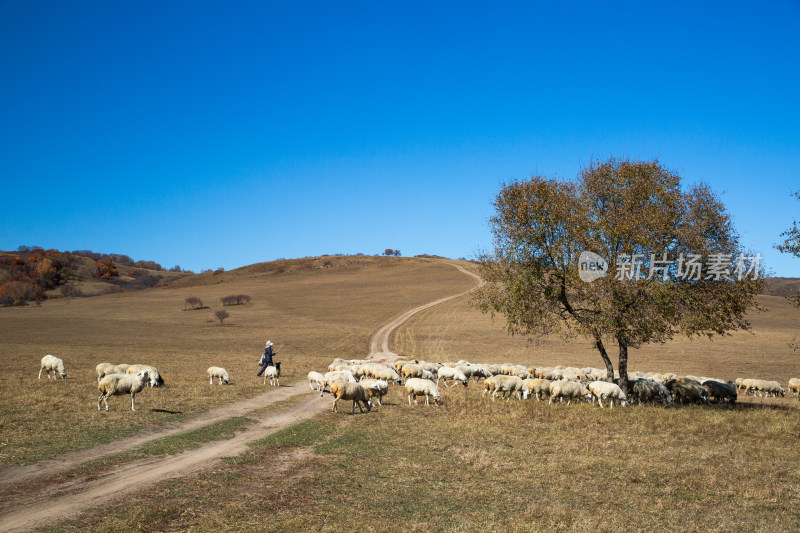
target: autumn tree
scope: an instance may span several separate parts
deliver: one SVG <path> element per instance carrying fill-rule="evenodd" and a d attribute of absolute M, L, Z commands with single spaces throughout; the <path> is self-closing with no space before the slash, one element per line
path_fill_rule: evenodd
<path fill-rule="evenodd" d="M 201 299 L 197 297 L 189 297 L 185 299 L 184 309 L 186 309 L 186 305 L 191 306 L 192 309 L 199 309 L 203 308 L 203 303 Z"/>
<path fill-rule="evenodd" d="M 658 161 L 637 162 L 614 159 L 589 165 L 574 182 L 537 177 L 504 186 L 494 201 L 495 214 L 490 220 L 495 248 L 480 259 L 481 274 L 488 283 L 476 292 L 475 303 L 482 311 L 504 316 L 510 334 L 581 336 L 592 341 L 604 363 L 609 378 L 614 378 L 614 367 L 607 351 L 611 342 L 618 347 L 618 369 L 621 387 L 628 388 L 627 372 L 629 351 L 650 343 L 664 343 L 676 334 L 713 336 L 750 328 L 744 313 L 757 306 L 756 296 L 764 285 L 757 256 L 745 255 L 724 204 L 706 185 L 692 185 L 682 189 L 680 175 L 663 168 Z M 578 260 L 584 250 L 598 255 L 585 257 L 583 278 Z"/>
<path fill-rule="evenodd" d="M 224 310 L 219 310 L 214 313 L 214 315 L 219 321 L 221 326 L 222 324 L 223 326 L 223 321 L 231 315 L 226 311 Z"/>
<path fill-rule="evenodd" d="M 781 252 L 790 254 L 800 259 L 800 227 L 797 220 L 794 220 L 791 228 L 781 233 L 781 237 L 784 237 L 784 241 L 775 247 Z M 795 296 L 792 298 L 795 304 L 800 308 L 800 288 Z M 800 190 L 799 190 L 793 194 L 800 200 Z"/>
<path fill-rule="evenodd" d="M 102 280 L 108 280 L 115 276 L 119 275 L 113 261 L 110 257 L 105 257 L 96 261 L 95 277 Z"/>

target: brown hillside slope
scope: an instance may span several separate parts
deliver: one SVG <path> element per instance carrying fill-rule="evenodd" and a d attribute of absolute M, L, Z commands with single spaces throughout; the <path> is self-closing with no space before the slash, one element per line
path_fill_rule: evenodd
<path fill-rule="evenodd" d="M 142 427 L 166 423 L 239 399 L 252 397 L 265 389 L 256 377 L 257 361 L 268 338 L 281 348 L 277 359 L 284 363 L 287 383 L 303 378 L 310 369 L 323 370 L 333 357 L 363 357 L 368 353 L 370 337 L 386 322 L 411 308 L 473 287 L 475 281 L 445 262 L 423 259 L 393 258 L 359 258 L 355 263 L 320 269 L 301 269 L 281 276 L 258 272 L 259 265 L 210 277 L 213 283 L 189 287 L 176 287 L 47 302 L 40 308 L 0 308 L 0 379 L 6 386 L 0 398 L 0 417 L 5 441 L 0 442 L 0 464 L 20 464 L 129 435 Z M 152 364 L 159 369 L 167 386 L 139 393 L 135 415 L 126 409 L 125 399 L 112 398 L 110 413 L 97 413 L 95 367 L 99 362 Z M 36 380 L 41 357 L 49 353 L 65 359 L 68 380 Z M 231 315 L 221 327 L 212 314 L 222 308 L 220 297 L 242 293 L 252 296 L 251 304 L 226 307 Z M 233 385 L 209 387 L 206 370 L 210 365 L 228 368 Z M 209 309 L 183 311 L 187 297 L 199 297 Z"/>

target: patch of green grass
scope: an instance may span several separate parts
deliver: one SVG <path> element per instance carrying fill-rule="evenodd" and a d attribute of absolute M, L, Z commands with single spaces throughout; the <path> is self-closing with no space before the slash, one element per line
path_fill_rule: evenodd
<path fill-rule="evenodd" d="M 151 441 L 140 446 L 137 450 L 142 456 L 155 455 L 172 455 L 200 447 L 204 443 L 212 441 L 230 439 L 238 432 L 242 430 L 254 422 L 254 420 L 246 417 L 233 417 L 218 421 L 196 430 Z"/>
<path fill-rule="evenodd" d="M 311 446 L 341 432 L 338 424 L 317 418 L 300 421 L 274 433 L 247 443 L 252 450 L 236 456 L 224 457 L 223 461 L 231 465 L 242 464 L 252 464 L 261 460 L 264 451 L 288 448 Z"/>
<path fill-rule="evenodd" d="M 175 455 L 191 449 L 196 449 L 206 442 L 229 439 L 255 421 L 246 417 L 233 417 L 215 422 L 196 430 L 173 436 L 165 437 L 148 442 L 130 451 L 111 455 L 82 463 L 79 467 L 72 469 L 61 475 L 57 478 L 71 478 L 96 475 L 100 474 L 122 464 L 153 455 Z"/>
<path fill-rule="evenodd" d="M 332 434 L 336 430 L 337 426 L 335 423 L 320 419 L 311 419 L 298 422 L 279 431 L 265 437 L 253 441 L 247 444 L 252 448 L 257 449 L 281 447 L 287 447 L 308 446 L 313 444 Z"/>

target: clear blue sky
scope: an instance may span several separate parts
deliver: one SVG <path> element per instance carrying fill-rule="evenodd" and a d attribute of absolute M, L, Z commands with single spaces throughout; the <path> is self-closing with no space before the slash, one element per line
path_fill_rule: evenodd
<path fill-rule="evenodd" d="M 425 253 L 467 258 L 492 244 L 487 222 L 500 183 L 537 174 L 572 179 L 585 164 L 613 156 L 659 160 L 691 182 L 706 181 L 723 197 L 747 246 L 761 253 L 775 275 L 800 276 L 800 261 L 777 253 L 772 246 L 800 213 L 800 203 L 789 194 L 800 187 L 800 1 L 763 2 L 372 2 L 29 1 L 0 0 L 0 169 L 4 202 L 0 219 L 0 250 L 25 245 L 119 253 L 195 270 L 328 253 L 378 253 L 389 247 L 410 255 Z"/>

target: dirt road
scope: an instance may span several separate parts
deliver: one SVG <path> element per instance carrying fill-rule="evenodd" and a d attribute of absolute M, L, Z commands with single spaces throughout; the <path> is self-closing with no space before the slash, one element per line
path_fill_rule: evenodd
<path fill-rule="evenodd" d="M 330 400 L 313 393 L 301 383 L 294 386 L 280 387 L 251 399 L 225 406 L 190 420 L 151 430 L 111 443 L 73 452 L 28 466 L 0 469 L 0 490 L 11 504 L 0 512 L 0 531 L 6 532 L 30 530 L 79 515 L 83 511 L 119 498 L 157 482 L 189 474 L 213 465 L 212 461 L 221 457 L 239 454 L 245 450 L 248 441 L 267 435 L 299 420 L 313 416 L 330 406 Z M 87 461 L 134 449 L 147 441 L 193 430 L 222 419 L 241 415 L 268 404 L 297 394 L 304 396 L 297 404 L 284 411 L 255 417 L 256 423 L 231 439 L 211 442 L 197 449 L 170 456 L 161 456 L 135 461 L 92 479 L 80 479 L 55 485 L 45 485 L 30 483 L 35 479 L 72 469 Z M 416 313 L 468 293 L 470 290 L 420 306 L 402 314 L 380 329 L 371 340 L 371 355 L 374 359 L 393 360 L 398 356 L 388 349 L 389 337 L 394 330 Z M 461 271 L 481 281 L 479 277 L 454 264 Z"/>
<path fill-rule="evenodd" d="M 370 347 L 370 358 L 379 361 L 390 361 L 399 357 L 394 352 L 390 351 L 388 345 L 391 334 L 402 324 L 414 315 L 422 311 L 459 297 L 464 296 L 485 283 L 479 276 L 471 272 L 456 264 L 449 263 L 465 274 L 475 278 L 479 284 L 472 288 L 457 294 L 437 300 L 410 310 L 400 315 L 378 330 L 372 339 Z"/>

